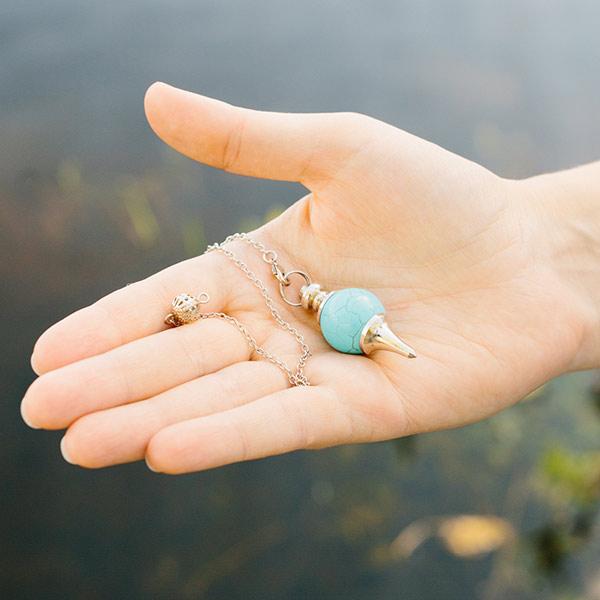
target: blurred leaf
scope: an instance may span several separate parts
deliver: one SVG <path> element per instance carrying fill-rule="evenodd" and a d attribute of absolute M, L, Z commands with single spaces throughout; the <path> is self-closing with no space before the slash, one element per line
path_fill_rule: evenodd
<path fill-rule="evenodd" d="M 465 515 L 445 519 L 439 524 L 438 534 L 450 552 L 457 556 L 468 558 L 488 553 L 498 549 L 505 544 L 515 538 L 515 532 L 511 524 L 500 517 L 479 515 Z"/>
<path fill-rule="evenodd" d="M 542 459 L 541 466 L 542 472 L 546 485 L 566 502 L 586 505 L 598 500 L 600 496 L 600 452 L 572 453 L 561 447 L 556 446 L 547 451 Z"/>
<path fill-rule="evenodd" d="M 434 523 L 432 519 L 425 519 L 414 522 L 404 529 L 390 545 L 391 554 L 396 558 L 401 558 L 405 559 L 410 557 L 418 547 L 434 534 Z"/>
<path fill-rule="evenodd" d="M 137 240 L 142 246 L 147 247 L 151 246 L 156 243 L 159 233 L 159 225 L 143 187 L 139 182 L 132 181 L 121 189 L 120 194 L 131 222 Z"/>
<path fill-rule="evenodd" d="M 509 522 L 496 516 L 480 515 L 459 515 L 461 516 L 433 517 L 419 520 L 408 526 L 391 544 L 390 549 L 393 556 L 399 558 L 407 558 L 425 541 L 433 535 L 437 535 L 452 554 L 464 558 L 476 557 L 496 550 L 516 538 L 516 532 Z"/>
<path fill-rule="evenodd" d="M 183 243 L 185 251 L 188 256 L 196 256 L 204 252 L 207 244 L 204 227 L 203 223 L 198 219 L 188 219 L 182 223 L 182 233 Z"/>

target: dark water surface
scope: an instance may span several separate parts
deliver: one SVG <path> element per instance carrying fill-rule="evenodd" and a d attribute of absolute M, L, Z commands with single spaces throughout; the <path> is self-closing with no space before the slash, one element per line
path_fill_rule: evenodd
<path fill-rule="evenodd" d="M 295 454 L 176 478 L 152 474 L 140 463 L 92 472 L 69 466 L 59 457 L 59 432 L 31 432 L 21 422 L 17 404 L 33 377 L 27 362 L 36 335 L 55 320 L 111 290 L 198 251 L 236 229 L 249 229 L 302 195 L 301 187 L 229 176 L 178 157 L 154 138 L 143 118 L 142 97 L 150 82 L 162 80 L 242 105 L 286 111 L 356 110 L 382 118 L 478 161 L 504 175 L 519 177 L 595 159 L 600 153 L 598 107 L 600 91 L 600 6 L 597 2 L 472 0 L 407 2 L 397 1 L 109 1 L 92 3 L 56 0 L 0 3 L 0 253 L 2 326 L 0 436 L 0 582 L 3 598 L 316 598 L 491 599 L 600 598 L 600 534 L 596 517 L 598 505 L 600 411 L 588 389 L 589 375 L 572 376 L 548 385 L 539 396 L 476 426 L 402 441 Z M 501 517 L 515 535 L 495 550 L 477 557 L 464 550 L 477 541 L 491 546 L 490 537 L 461 525 L 450 541 L 434 536 L 404 559 L 391 545 L 401 530 L 418 520 L 462 514 Z"/>

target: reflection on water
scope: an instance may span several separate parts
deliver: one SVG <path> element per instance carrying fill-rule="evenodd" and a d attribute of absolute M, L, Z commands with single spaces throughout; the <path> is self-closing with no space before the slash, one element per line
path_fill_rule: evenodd
<path fill-rule="evenodd" d="M 158 78 L 242 104 L 285 110 L 360 110 L 388 120 L 480 161 L 505 175 L 519 176 L 596 157 L 600 128 L 595 109 L 599 90 L 597 28 L 600 10 L 594 3 L 542 2 L 344 2 L 131 2 L 79 3 L 61 0 L 45 4 L 24 2 L 0 8 L 0 237 L 3 323 L 2 382 L 2 582 L 10 597 L 175 598 L 600 598 L 598 518 L 600 475 L 598 402 L 588 397 L 588 375 L 574 376 L 550 384 L 538 396 L 486 422 L 465 429 L 386 443 L 296 454 L 178 478 L 156 476 L 137 464 L 92 473 L 68 466 L 58 456 L 58 433 L 29 432 L 18 418 L 18 402 L 32 376 L 26 362 L 36 334 L 54 320 L 110 290 L 200 250 L 234 230 L 251 228 L 301 195 L 299 187 L 237 178 L 197 166 L 165 150 L 145 126 L 141 107 L 144 88 Z"/>

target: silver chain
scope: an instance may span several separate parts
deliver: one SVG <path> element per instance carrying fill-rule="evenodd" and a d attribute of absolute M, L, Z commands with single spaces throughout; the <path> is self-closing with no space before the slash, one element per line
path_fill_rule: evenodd
<path fill-rule="evenodd" d="M 229 243 L 240 240 L 245 242 L 262 254 L 262 259 L 271 266 L 273 275 L 279 283 L 281 289 L 290 285 L 290 281 L 283 270 L 279 267 L 277 252 L 267 249 L 263 243 L 253 239 L 245 233 L 236 233 L 229 236 L 222 242 L 208 246 L 206 252 L 219 252 L 231 260 L 259 290 L 271 315 L 280 327 L 288 332 L 294 337 L 301 348 L 302 352 L 294 371 L 283 361 L 261 347 L 243 324 L 233 317 L 221 312 L 202 313 L 202 318 L 219 318 L 231 323 L 241 332 L 254 352 L 280 368 L 287 376 L 292 386 L 309 386 L 310 382 L 304 372 L 304 368 L 308 359 L 311 355 L 311 351 L 303 336 L 298 330 L 282 317 L 276 306 L 265 285 L 249 267 L 231 251 L 223 246 Z"/>

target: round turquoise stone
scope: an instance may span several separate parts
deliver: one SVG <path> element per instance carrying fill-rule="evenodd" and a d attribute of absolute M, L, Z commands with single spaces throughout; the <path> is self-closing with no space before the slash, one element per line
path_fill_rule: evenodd
<path fill-rule="evenodd" d="M 350 354 L 362 354 L 360 347 L 360 336 L 365 325 L 375 314 L 384 314 L 384 308 L 379 299 L 372 293 L 367 290 L 356 288 L 348 288 L 333 292 L 322 306 L 320 314 L 320 326 L 323 336 L 330 345 L 338 351 Z"/>

